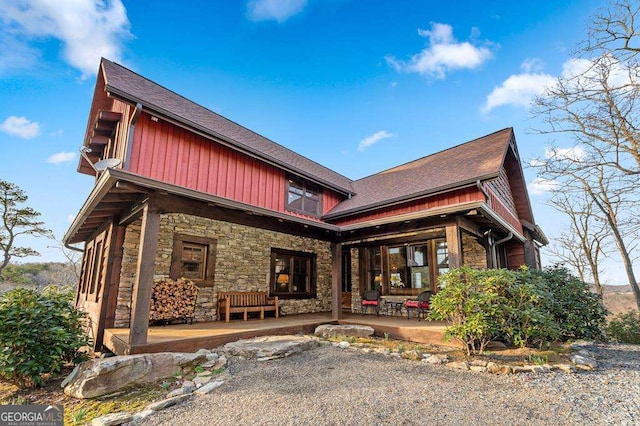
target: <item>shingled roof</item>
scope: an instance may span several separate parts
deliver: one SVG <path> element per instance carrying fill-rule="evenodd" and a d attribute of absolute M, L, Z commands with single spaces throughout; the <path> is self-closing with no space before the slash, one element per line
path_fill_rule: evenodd
<path fill-rule="evenodd" d="M 101 64 L 105 78 L 107 91 L 129 101 L 141 103 L 144 107 L 185 124 L 214 137 L 219 138 L 235 146 L 276 164 L 287 170 L 334 189 L 347 194 L 353 193 L 350 179 L 282 146 L 230 120 L 211 111 L 120 65 L 103 58 Z"/>
<path fill-rule="evenodd" d="M 497 177 L 503 164 L 508 145 L 513 137 L 513 128 L 507 128 L 488 135 L 413 161 L 355 181 L 352 184 L 356 196 L 342 202 L 323 217 L 329 219 L 352 213 L 438 192 L 473 183 L 478 180 L 482 180 Z"/>

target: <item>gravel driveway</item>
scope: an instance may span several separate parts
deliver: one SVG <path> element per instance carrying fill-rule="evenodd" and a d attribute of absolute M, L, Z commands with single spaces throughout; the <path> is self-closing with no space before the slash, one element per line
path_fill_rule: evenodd
<path fill-rule="evenodd" d="M 443 366 L 399 359 L 377 354 L 325 345 L 316 349 L 287 358 L 263 362 L 231 359 L 225 384 L 210 394 L 158 413 L 144 421 L 143 425 L 216 425 L 239 424 L 282 425 L 361 425 L 404 424 L 449 425 L 502 424 L 506 425 L 553 424 L 587 424 L 640 425 L 640 346 L 606 345 L 588 348 L 596 353 L 600 366 L 596 372 L 570 374 L 555 372 L 543 374 L 521 374 L 502 376 L 453 370 Z"/>

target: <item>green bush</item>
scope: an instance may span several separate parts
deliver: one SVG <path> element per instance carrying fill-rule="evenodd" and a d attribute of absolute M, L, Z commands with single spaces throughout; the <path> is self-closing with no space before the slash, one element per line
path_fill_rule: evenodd
<path fill-rule="evenodd" d="M 447 320 L 450 324 L 445 333 L 445 339 L 449 340 L 454 339 L 463 344 L 468 354 L 482 352 L 487 344 L 500 333 L 499 322 L 495 320 L 501 315 L 502 303 L 500 299 L 504 288 L 512 281 L 512 272 L 504 270 L 477 270 L 466 267 L 453 269 L 438 278 L 441 290 L 431 298 L 430 309 L 430 318 L 438 320 Z"/>
<path fill-rule="evenodd" d="M 65 364 L 78 362 L 86 359 L 86 354 L 79 349 L 88 344 L 88 339 L 83 330 L 83 322 L 84 314 L 72 306 L 73 293 L 52 286 L 39 291 L 19 288 L 4 294 L 0 297 L 0 376 L 22 387 L 28 387 L 44 384 L 45 375 L 58 373 Z"/>
<path fill-rule="evenodd" d="M 546 309 L 552 314 L 553 320 L 560 328 L 559 339 L 564 341 L 572 339 L 604 339 L 603 331 L 605 328 L 607 311 L 603 304 L 600 296 L 590 291 L 589 286 L 570 273 L 566 268 L 556 265 L 540 271 L 531 271 L 532 275 L 540 278 L 544 283 L 549 293 L 553 295 L 546 305 Z"/>
<path fill-rule="evenodd" d="M 587 286 L 563 268 L 554 267 L 541 271 L 530 271 L 525 267 L 517 271 L 499 270 L 475 270 L 468 267 L 464 267 L 451 270 L 439 278 L 440 291 L 431 299 L 431 319 L 447 320 L 450 325 L 446 330 L 445 338 L 459 340 L 465 347 L 468 354 L 481 353 L 490 341 L 499 339 L 516 346 L 541 345 L 551 341 L 583 338 L 594 339 L 601 338 L 606 312 L 598 296 L 590 292 Z"/>
<path fill-rule="evenodd" d="M 607 327 L 607 333 L 609 337 L 617 342 L 622 343 L 640 344 L 640 312 L 634 311 L 628 311 L 628 312 L 617 315 L 610 321 Z"/>
<path fill-rule="evenodd" d="M 527 268 L 522 268 L 516 272 L 512 272 L 513 280 L 504 290 L 503 305 L 499 311 L 501 315 L 496 319 L 500 324 L 500 339 L 510 344 L 523 347 L 533 345 L 541 346 L 545 343 L 557 340 L 561 333 L 560 326 L 555 320 L 548 308 L 554 297 L 541 277 L 531 273 Z"/>

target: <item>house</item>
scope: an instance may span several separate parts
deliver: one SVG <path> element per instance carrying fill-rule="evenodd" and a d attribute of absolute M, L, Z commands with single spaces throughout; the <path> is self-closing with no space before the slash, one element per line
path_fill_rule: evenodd
<path fill-rule="evenodd" d="M 216 294 L 221 291 L 267 291 L 278 296 L 284 314 L 331 312 L 336 320 L 342 315 L 342 304 L 356 308 L 365 289 L 379 289 L 385 297 L 402 299 L 428 289 L 436 290 L 436 277 L 450 268 L 466 264 L 481 268 L 540 266 L 539 246 L 548 242 L 533 218 L 513 129 L 508 128 L 358 180 L 351 180 L 201 106 L 105 58 L 100 65 L 78 171 L 96 178 L 94 187 L 63 239 L 66 244 L 84 243 L 84 254 L 76 304 L 90 314 L 96 347 L 102 347 L 104 328 L 130 327 L 129 344 L 145 345 L 154 277 L 185 277 L 197 282 L 196 321 L 216 321 Z"/>

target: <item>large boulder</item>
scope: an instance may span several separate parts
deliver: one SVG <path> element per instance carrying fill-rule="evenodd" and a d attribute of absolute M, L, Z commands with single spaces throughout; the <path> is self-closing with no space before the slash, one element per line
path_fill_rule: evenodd
<path fill-rule="evenodd" d="M 285 336 L 272 336 L 260 337 L 252 339 L 245 339 L 229 343 L 224 346 L 224 350 L 232 355 L 239 356 L 250 359 L 255 359 L 262 360 L 280 358 L 311 349 L 317 346 L 318 342 L 316 338 L 304 336 L 283 335 Z"/>
<path fill-rule="evenodd" d="M 183 368 L 195 366 L 206 360 L 206 354 L 180 353 L 157 353 L 150 354 L 119 356 L 101 359 L 94 359 L 81 364 L 71 373 L 71 377 L 66 380 L 64 391 L 67 395 L 79 398 L 93 398 L 112 393 L 131 386 L 155 382 L 181 373 Z"/>
<path fill-rule="evenodd" d="M 374 334 L 374 330 L 371 326 L 355 325 L 339 325 L 325 324 L 317 327 L 314 332 L 315 335 L 326 338 L 329 337 L 343 336 L 354 337 L 367 337 Z"/>

